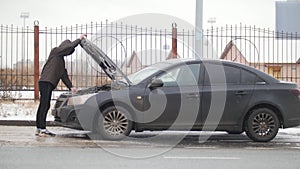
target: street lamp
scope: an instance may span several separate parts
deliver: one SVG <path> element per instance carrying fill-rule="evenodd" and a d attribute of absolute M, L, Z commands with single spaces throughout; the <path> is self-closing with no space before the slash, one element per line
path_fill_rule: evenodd
<path fill-rule="evenodd" d="M 25 21 L 28 17 L 29 19 L 29 12 L 21 12 L 20 17 L 21 18 L 23 19 L 23 23 L 22 34 L 22 46 L 21 44 L 22 50 L 22 62 L 21 60 L 22 65 L 21 72 L 23 72 L 23 67 L 25 59 Z M 21 85 L 23 85 L 23 78 L 21 78 Z"/>
<path fill-rule="evenodd" d="M 25 30 L 25 21 L 28 17 L 29 19 L 29 12 L 21 12 L 20 17 L 21 18 L 23 18 L 23 27 Z"/>
<path fill-rule="evenodd" d="M 209 23 L 212 28 L 214 26 L 212 25 L 216 23 L 216 18 L 214 17 L 210 17 L 207 22 Z"/>

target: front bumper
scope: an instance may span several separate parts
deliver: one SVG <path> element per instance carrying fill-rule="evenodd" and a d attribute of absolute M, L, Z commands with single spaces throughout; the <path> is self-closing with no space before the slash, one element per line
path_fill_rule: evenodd
<path fill-rule="evenodd" d="M 82 108 L 82 106 L 79 106 L 70 105 L 66 106 L 63 106 L 59 108 L 56 108 L 52 110 L 52 115 L 54 116 L 55 120 L 55 122 L 65 127 L 76 129 L 82 129 L 82 126 L 81 126 L 79 121 L 77 117 L 78 111 L 79 113 Z"/>
<path fill-rule="evenodd" d="M 97 111 L 94 106 L 89 106 L 84 104 L 82 105 L 68 105 L 57 108 L 52 110 L 52 114 L 53 114 L 55 118 L 55 122 L 61 125 L 62 126 L 74 129 L 84 130 L 91 131 L 93 130 L 94 120 L 96 116 Z"/>

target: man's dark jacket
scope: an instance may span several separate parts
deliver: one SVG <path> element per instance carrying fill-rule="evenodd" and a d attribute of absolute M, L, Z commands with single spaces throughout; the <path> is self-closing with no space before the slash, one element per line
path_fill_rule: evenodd
<path fill-rule="evenodd" d="M 65 85 L 69 88 L 73 87 L 71 82 L 68 76 L 67 70 L 65 69 L 65 65 L 64 56 L 66 56 L 71 54 L 75 51 L 75 47 L 82 41 L 78 39 L 72 42 L 70 40 L 66 40 L 62 42 L 59 46 L 52 49 L 50 53 L 49 57 L 46 63 L 43 68 L 39 82 L 49 82 L 54 86 L 52 87 L 56 88 L 59 81 L 61 79 Z"/>

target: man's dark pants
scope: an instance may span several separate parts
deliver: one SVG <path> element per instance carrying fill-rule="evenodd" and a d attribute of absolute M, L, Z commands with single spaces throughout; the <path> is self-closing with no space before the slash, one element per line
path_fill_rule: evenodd
<path fill-rule="evenodd" d="M 39 82 L 40 99 L 40 103 L 38 109 L 36 119 L 36 127 L 40 129 L 46 129 L 46 121 L 47 113 L 50 107 L 50 104 L 52 92 L 54 89 L 53 85 L 51 83 L 47 82 Z"/>

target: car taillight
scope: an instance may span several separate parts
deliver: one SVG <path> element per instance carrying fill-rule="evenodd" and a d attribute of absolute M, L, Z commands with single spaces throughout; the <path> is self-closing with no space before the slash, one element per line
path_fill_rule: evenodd
<path fill-rule="evenodd" d="M 300 100 L 300 90 L 298 89 L 294 89 L 289 91 L 294 95 Z"/>

